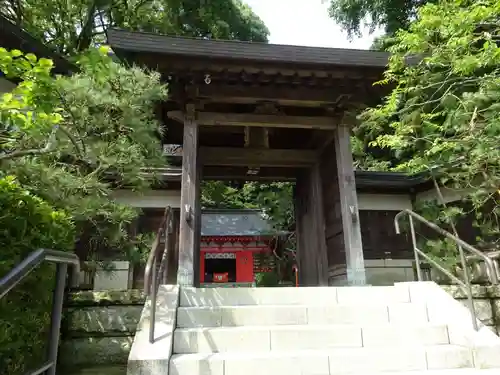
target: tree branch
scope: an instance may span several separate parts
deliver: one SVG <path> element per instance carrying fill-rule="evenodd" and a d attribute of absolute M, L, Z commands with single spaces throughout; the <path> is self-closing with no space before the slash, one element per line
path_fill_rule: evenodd
<path fill-rule="evenodd" d="M 50 135 L 45 147 L 41 149 L 31 149 L 14 151 L 10 153 L 0 154 L 0 160 L 4 160 L 16 158 L 31 155 L 40 155 L 49 153 L 55 150 L 56 140 L 55 134 L 59 128 L 57 124 L 53 129 Z"/>

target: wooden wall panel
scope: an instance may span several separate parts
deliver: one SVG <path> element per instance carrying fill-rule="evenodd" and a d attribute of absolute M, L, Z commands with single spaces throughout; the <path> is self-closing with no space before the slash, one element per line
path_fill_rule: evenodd
<path fill-rule="evenodd" d="M 360 210 L 360 222 L 363 245 L 364 258 L 372 260 L 383 259 L 413 259 L 413 252 L 409 233 L 405 232 L 399 235 L 395 233 L 394 222 L 394 217 L 400 211 L 393 211 L 371 210 L 372 211 Z"/>

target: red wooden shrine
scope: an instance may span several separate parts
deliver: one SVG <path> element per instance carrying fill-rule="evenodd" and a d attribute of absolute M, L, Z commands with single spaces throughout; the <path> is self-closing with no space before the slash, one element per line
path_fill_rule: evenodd
<path fill-rule="evenodd" d="M 219 284 L 226 283 L 238 285 L 255 283 L 255 272 L 267 272 L 272 271 L 270 267 L 260 266 L 254 262 L 256 253 L 271 253 L 270 238 L 263 238 L 260 236 L 202 236 L 200 252 L 200 275 L 202 275 L 201 283 L 206 285 L 211 284 Z"/>

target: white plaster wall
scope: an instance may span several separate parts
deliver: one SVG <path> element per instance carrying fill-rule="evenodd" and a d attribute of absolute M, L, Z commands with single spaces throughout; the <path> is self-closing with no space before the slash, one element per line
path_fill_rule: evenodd
<path fill-rule="evenodd" d="M 0 78 L 0 93 L 6 93 L 10 92 L 15 88 L 15 84 L 14 84 L 6 79 L 4 78 Z"/>
<path fill-rule="evenodd" d="M 358 201 L 358 210 L 377 210 L 400 211 L 406 209 L 412 209 L 411 199 L 409 194 L 375 194 L 357 193 Z"/>
<path fill-rule="evenodd" d="M 169 206 L 173 208 L 180 208 L 180 198 L 181 194 L 180 190 L 150 190 L 142 192 L 135 192 L 131 190 L 121 189 L 114 190 L 112 196 L 117 202 L 129 205 L 133 207 L 146 208 L 165 208 Z"/>
<path fill-rule="evenodd" d="M 129 288 L 130 268 L 130 263 L 127 261 L 112 261 L 113 267 L 112 271 L 97 270 L 95 274 L 93 291 L 116 290 L 126 290 Z"/>
<path fill-rule="evenodd" d="M 444 186 L 441 190 L 445 203 L 449 203 L 457 201 L 461 199 L 466 195 L 471 193 L 473 189 L 459 190 L 448 188 L 444 188 Z M 422 201 L 439 200 L 438 194 L 434 188 L 432 189 L 416 194 L 416 201 Z"/>

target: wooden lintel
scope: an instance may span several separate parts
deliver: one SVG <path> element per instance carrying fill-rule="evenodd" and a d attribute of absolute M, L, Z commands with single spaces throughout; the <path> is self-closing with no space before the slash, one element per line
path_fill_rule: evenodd
<path fill-rule="evenodd" d="M 200 147 L 200 160 L 203 165 L 208 166 L 244 166 L 267 167 L 307 167 L 315 163 L 317 159 L 317 153 L 313 150 L 274 149 L 235 148 L 215 147 Z"/>
<path fill-rule="evenodd" d="M 336 121 L 334 117 L 316 116 L 297 116 L 275 115 L 253 114 L 226 113 L 204 112 L 199 112 L 197 115 L 197 124 L 205 126 L 249 126 L 266 127 L 297 128 L 326 129 L 331 130 L 336 128 Z M 182 111 L 170 111 L 166 114 L 170 118 L 180 122 L 184 122 L 184 115 Z"/>
<path fill-rule="evenodd" d="M 306 106 L 337 103 L 344 94 L 353 95 L 353 86 L 343 90 L 333 89 L 330 87 L 294 87 L 279 86 L 263 87 L 259 86 L 214 84 L 208 85 L 199 85 L 197 96 L 205 98 L 211 101 L 219 102 L 251 103 L 269 100 L 284 104 L 293 104 Z"/>

